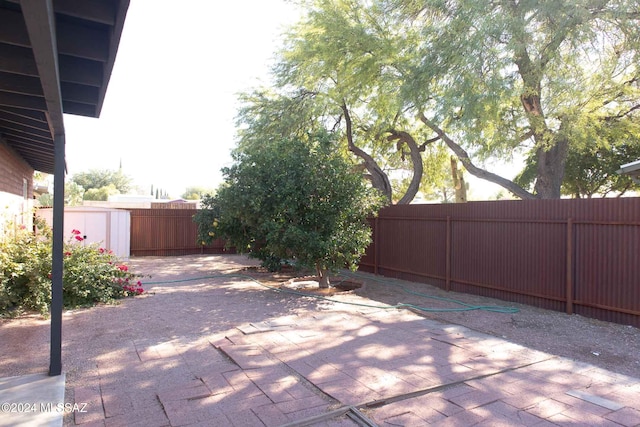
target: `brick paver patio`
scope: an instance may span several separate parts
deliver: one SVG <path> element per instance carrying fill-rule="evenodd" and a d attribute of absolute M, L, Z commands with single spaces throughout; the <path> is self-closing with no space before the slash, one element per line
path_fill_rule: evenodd
<path fill-rule="evenodd" d="M 88 412 L 67 414 L 64 425 L 99 426 L 343 426 L 366 425 L 395 426 L 507 426 L 582 425 L 605 426 L 640 426 L 640 380 L 524 347 L 462 327 L 440 323 L 404 310 L 387 310 L 306 298 L 276 292 L 244 278 L 220 275 L 248 261 L 240 256 L 192 256 L 171 259 L 143 258 L 132 261 L 138 271 L 152 274 L 155 282 L 172 281 L 147 285 L 149 296 L 127 300 L 120 305 L 83 310 L 65 315 L 63 364 L 67 375 L 66 402 L 87 403 Z M 351 293 L 332 297 L 344 302 L 373 303 Z M 33 371 L 14 357 L 12 368 Z M 42 334 L 30 333 L 34 340 Z"/>

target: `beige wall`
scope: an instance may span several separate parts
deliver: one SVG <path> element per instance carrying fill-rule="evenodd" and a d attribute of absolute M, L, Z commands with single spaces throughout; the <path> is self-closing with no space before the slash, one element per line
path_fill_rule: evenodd
<path fill-rule="evenodd" d="M 33 198 L 33 168 L 13 150 L 7 145 L 0 140 L 0 232 L 7 222 L 11 221 L 18 225 L 32 226 L 32 210 L 34 205 Z"/>

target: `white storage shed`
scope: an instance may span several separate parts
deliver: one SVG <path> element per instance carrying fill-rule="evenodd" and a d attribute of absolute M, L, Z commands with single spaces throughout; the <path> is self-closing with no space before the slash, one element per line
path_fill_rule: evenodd
<path fill-rule="evenodd" d="M 130 255 L 130 212 L 126 210 L 100 207 L 93 207 L 80 206 L 76 207 L 64 207 L 64 238 L 67 242 L 73 235 L 71 230 L 78 230 L 84 239 L 83 243 L 97 243 L 102 247 L 111 251 L 123 260 L 128 260 Z M 52 227 L 53 221 L 53 211 L 50 207 L 37 210 L 37 215 L 41 217 Z"/>

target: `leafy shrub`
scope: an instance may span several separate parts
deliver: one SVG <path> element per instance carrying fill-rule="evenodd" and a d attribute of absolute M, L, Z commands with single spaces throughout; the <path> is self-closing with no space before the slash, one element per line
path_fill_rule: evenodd
<path fill-rule="evenodd" d="M 371 240 L 371 232 L 367 218 L 375 215 L 384 202 L 379 192 L 371 187 L 353 165 L 336 147 L 333 135 L 321 133 L 305 139 L 266 140 L 258 149 L 239 149 L 234 152 L 234 165 L 222 170 L 226 181 L 218 190 L 216 195 L 205 199 L 200 213 L 193 217 L 199 228 L 199 239 L 205 243 L 216 237 L 226 239 L 241 253 L 246 253 L 261 260 L 263 266 L 273 270 L 280 269 L 281 260 L 293 260 L 297 266 L 316 270 L 321 288 L 329 285 L 328 272 L 347 266 L 355 269 Z"/>
<path fill-rule="evenodd" d="M 42 221 L 38 219 L 37 224 L 38 233 L 36 234 L 22 227 L 6 227 L 4 235 L 0 236 L 0 314 L 12 314 L 24 311 L 37 311 L 44 315 L 48 312 L 51 301 L 51 289 L 52 237 L 50 228 Z M 71 238 L 64 244 L 63 303 L 65 308 L 73 308 L 101 303 L 111 303 L 117 299 L 142 294 L 144 290 L 138 276 L 130 271 L 117 256 L 96 244 L 85 244 L 79 230 L 74 230 Z"/>
<path fill-rule="evenodd" d="M 51 282 L 49 278 L 51 271 L 51 239 L 50 230 L 44 229 L 44 233 L 37 235 L 28 231 L 24 226 L 14 227 L 5 227 L 5 232 L 0 241 L 0 313 L 22 309 L 29 309 L 43 312 L 47 311 L 51 298 Z"/>

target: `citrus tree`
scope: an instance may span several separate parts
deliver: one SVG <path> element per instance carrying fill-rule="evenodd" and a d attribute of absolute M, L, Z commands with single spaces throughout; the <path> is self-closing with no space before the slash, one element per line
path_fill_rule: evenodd
<path fill-rule="evenodd" d="M 304 139 L 281 139 L 247 151 L 237 150 L 233 155 L 235 164 L 222 170 L 226 180 L 214 197 L 206 199 L 207 212 L 195 217 L 200 226 L 200 235 L 203 242 L 220 237 L 226 238 L 240 252 L 248 253 L 270 264 L 283 259 L 291 259 L 298 265 L 314 269 L 317 273 L 320 287 L 329 287 L 329 271 L 347 266 L 354 269 L 371 240 L 371 231 L 367 221 L 382 205 L 382 199 L 378 191 L 371 188 L 350 162 L 332 148 L 334 144 L 327 135 Z"/>

